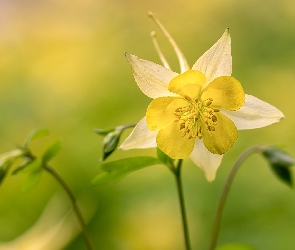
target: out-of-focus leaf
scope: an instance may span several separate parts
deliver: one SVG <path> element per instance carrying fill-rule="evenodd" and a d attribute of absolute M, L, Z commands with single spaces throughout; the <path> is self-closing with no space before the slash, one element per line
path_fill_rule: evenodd
<path fill-rule="evenodd" d="M 23 162 L 15 169 L 14 170 L 12 173 L 13 175 L 18 174 L 18 173 L 23 171 L 23 169 L 25 169 L 29 164 L 33 163 L 34 160 L 30 159 L 32 158 L 23 157 Z M 41 165 L 41 162 L 40 163 Z"/>
<path fill-rule="evenodd" d="M 174 160 L 167 155 L 158 148 L 157 149 L 157 155 L 159 160 L 165 165 L 170 168 L 170 169 L 174 167 Z"/>
<path fill-rule="evenodd" d="M 54 142 L 53 142 L 45 151 L 42 158 L 44 163 L 49 161 L 58 153 L 61 148 L 62 143 L 60 143 L 62 142 L 58 140 Z"/>
<path fill-rule="evenodd" d="M 230 243 L 232 244 L 228 244 L 220 246 L 214 249 L 217 250 L 257 250 L 257 249 L 251 246 L 239 243 Z"/>
<path fill-rule="evenodd" d="M 13 174 L 24 173 L 28 173 L 38 171 L 42 169 L 43 162 L 41 158 L 38 158 L 34 160 L 27 163 L 28 164 L 23 165 L 15 170 L 14 172 L 13 170 Z"/>
<path fill-rule="evenodd" d="M 23 147 L 26 148 L 27 148 L 30 143 L 31 142 L 35 140 L 46 136 L 49 135 L 49 131 L 45 129 L 38 129 L 33 131 L 32 131 L 25 140 Z"/>
<path fill-rule="evenodd" d="M 10 168 L 13 164 L 15 160 L 23 155 L 23 151 L 19 149 L 17 149 L 1 154 L 0 157 L 0 184 L 2 183 L 6 175 Z"/>
<path fill-rule="evenodd" d="M 7 161 L 13 161 L 17 158 L 23 155 L 23 151 L 20 149 L 14 149 L 14 150 L 1 154 L 0 155 L 0 168 L 4 163 L 5 165 Z"/>
<path fill-rule="evenodd" d="M 6 171 L 7 173 L 6 168 L 2 167 L 0 169 L 0 185 L 4 179 L 5 175 L 6 177 Z"/>
<path fill-rule="evenodd" d="M 110 182 L 116 182 L 125 177 L 128 173 L 124 174 L 120 173 L 115 173 L 103 172 L 99 174 L 91 181 L 92 185 L 101 185 L 106 184 Z"/>
<path fill-rule="evenodd" d="M 13 163 L 13 161 L 9 161 L 7 162 L 1 166 L 0 167 L 0 186 L 3 181 L 6 175 L 10 168 Z"/>
<path fill-rule="evenodd" d="M 157 158 L 146 156 L 141 156 L 137 157 L 133 157 L 122 159 L 116 161 L 103 163 L 99 167 L 104 171 L 113 173 L 116 172 L 130 172 L 138 170 L 145 167 L 154 165 L 159 164 L 161 164 L 161 160 L 160 162 Z"/>
<path fill-rule="evenodd" d="M 130 173 L 143 168 L 146 167 L 162 163 L 159 159 L 151 157 L 148 157 L 143 156 L 139 157 L 135 157 L 127 158 L 111 162 L 103 163 L 100 165 L 100 169 L 103 171 L 93 179 L 92 184 L 97 185 L 99 185 L 107 183 L 112 181 L 116 181 L 124 177 Z"/>
<path fill-rule="evenodd" d="M 42 169 L 38 169 L 40 170 L 33 171 L 24 179 L 22 183 L 21 188 L 23 192 L 27 192 L 36 187 L 40 181 L 42 174 Z"/>
<path fill-rule="evenodd" d="M 294 159 L 286 152 L 281 150 L 274 147 L 268 147 L 263 151 L 263 155 L 269 163 L 271 168 L 277 177 L 291 187 L 293 183 L 292 177 L 292 173 L 290 167 L 294 165 Z"/>

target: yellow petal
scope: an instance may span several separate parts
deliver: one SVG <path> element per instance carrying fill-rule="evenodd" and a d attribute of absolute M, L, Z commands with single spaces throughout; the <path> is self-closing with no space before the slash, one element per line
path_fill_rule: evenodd
<path fill-rule="evenodd" d="M 207 86 L 203 91 L 202 96 L 202 100 L 204 100 L 208 98 L 212 98 L 213 100 L 212 106 L 229 110 L 236 110 L 242 107 L 245 101 L 245 94 L 243 89 L 239 81 L 232 77 L 228 76 L 222 76 L 217 78 L 216 78 L 210 83 Z"/>
<path fill-rule="evenodd" d="M 195 138 L 189 139 L 187 139 L 187 136 L 183 137 L 181 136 L 182 132 L 179 128 L 180 128 L 180 123 L 182 122 L 173 122 L 167 127 L 160 130 L 156 138 L 157 144 L 160 150 L 161 150 L 166 154 L 173 159 L 182 159 L 186 158 L 192 153 L 194 146 L 195 142 Z"/>
<path fill-rule="evenodd" d="M 177 76 L 170 81 L 168 88 L 169 91 L 173 92 L 182 96 L 186 96 L 185 95 L 189 96 L 194 99 L 198 97 L 200 93 L 201 87 L 205 84 L 206 80 L 206 79 L 205 75 L 200 72 L 196 70 L 189 70 Z"/>
<path fill-rule="evenodd" d="M 162 128 L 167 126 L 176 119 L 175 112 L 176 109 L 183 106 L 187 105 L 187 102 L 183 99 L 179 97 L 161 97 L 153 100 L 150 104 L 147 109 L 146 116 L 146 121 L 149 129 L 153 131 L 158 130 Z"/>
<path fill-rule="evenodd" d="M 221 113 L 219 112 L 217 113 L 215 113 L 215 114 L 217 118 L 217 124 L 215 127 L 215 131 L 209 131 L 206 124 L 202 122 L 202 129 L 203 141 L 206 147 L 211 153 L 216 154 L 223 154 L 229 150 L 233 145 L 238 137 L 238 133 L 234 123 L 227 117 Z"/>

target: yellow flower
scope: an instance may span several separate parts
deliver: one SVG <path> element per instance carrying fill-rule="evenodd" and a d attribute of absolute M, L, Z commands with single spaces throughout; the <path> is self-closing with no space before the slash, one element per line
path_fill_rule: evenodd
<path fill-rule="evenodd" d="M 155 39 L 156 34 L 152 33 L 155 45 L 164 66 L 140 59 L 133 55 L 125 53 L 126 58 L 132 69 L 135 80 L 144 94 L 154 99 L 147 109 L 146 116 L 137 125 L 129 136 L 120 147 L 121 149 L 146 148 L 157 147 L 173 159 L 183 159 L 190 156 L 194 163 L 203 170 L 208 181 L 214 180 L 218 168 L 220 164 L 224 153 L 232 147 L 238 136 L 237 130 L 250 129 L 263 127 L 279 121 L 284 116 L 281 111 L 269 104 L 255 97 L 245 94 L 239 81 L 231 77 L 232 65 L 231 51 L 229 30 L 227 29 L 222 36 L 190 69 L 185 58 L 173 39 L 158 20 L 150 14 L 171 43 L 180 62 L 181 74 L 173 72 L 162 54 Z"/>

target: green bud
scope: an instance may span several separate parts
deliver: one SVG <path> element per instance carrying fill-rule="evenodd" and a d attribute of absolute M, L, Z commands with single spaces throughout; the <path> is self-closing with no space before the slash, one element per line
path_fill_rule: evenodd
<path fill-rule="evenodd" d="M 114 131 L 109 132 L 105 137 L 103 141 L 103 152 L 102 161 L 104 160 L 115 151 L 119 142 L 121 135 L 123 131 L 123 129 L 120 125 L 119 127 L 116 127 Z"/>
<path fill-rule="evenodd" d="M 269 163 L 271 168 L 279 179 L 283 181 L 291 187 L 293 183 L 291 170 L 290 169 L 295 163 L 294 159 L 286 152 L 277 148 L 273 147 L 268 147 L 263 151 L 263 155 Z"/>
<path fill-rule="evenodd" d="M 94 132 L 100 135 L 106 135 L 111 132 L 115 130 L 113 129 L 107 129 L 109 130 L 105 129 L 101 129 L 98 128 L 94 129 Z"/>
<path fill-rule="evenodd" d="M 112 129 L 94 129 L 94 132 L 100 135 L 105 135 L 103 142 L 103 155 L 101 161 L 103 161 L 115 151 L 117 147 L 121 136 L 123 131 L 126 129 L 130 128 L 135 127 L 136 124 L 127 124 L 129 125 L 124 125 L 118 126 Z"/>

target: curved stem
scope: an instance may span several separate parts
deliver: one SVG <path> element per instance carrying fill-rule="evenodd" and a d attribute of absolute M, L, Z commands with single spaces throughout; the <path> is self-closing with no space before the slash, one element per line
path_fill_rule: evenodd
<path fill-rule="evenodd" d="M 261 152 L 265 150 L 265 146 L 255 146 L 250 148 L 242 153 L 233 166 L 233 167 L 228 177 L 223 189 L 222 194 L 220 198 L 218 206 L 215 217 L 211 239 L 209 250 L 214 250 L 217 240 L 222 214 L 227 196 L 231 185 L 237 171 L 241 165 L 247 157 L 254 153 Z"/>
<path fill-rule="evenodd" d="M 50 166 L 48 165 L 44 165 L 43 168 L 53 176 L 62 187 L 66 193 L 73 207 L 75 213 L 79 222 L 80 226 L 82 230 L 82 234 L 84 238 L 84 240 L 88 250 L 92 250 L 94 249 L 91 242 L 88 234 L 86 230 L 86 226 L 81 212 L 78 206 L 75 198 L 73 194 L 68 186 L 58 173 Z"/>
<path fill-rule="evenodd" d="M 175 176 L 176 180 L 178 193 L 180 206 L 182 219 L 183 229 L 185 242 L 186 250 L 191 250 L 190 239 L 189 234 L 189 230 L 188 226 L 186 213 L 185 206 L 183 191 L 181 177 L 181 172 L 182 160 L 181 158 L 178 162 L 177 166 L 174 170 L 173 172 Z"/>

